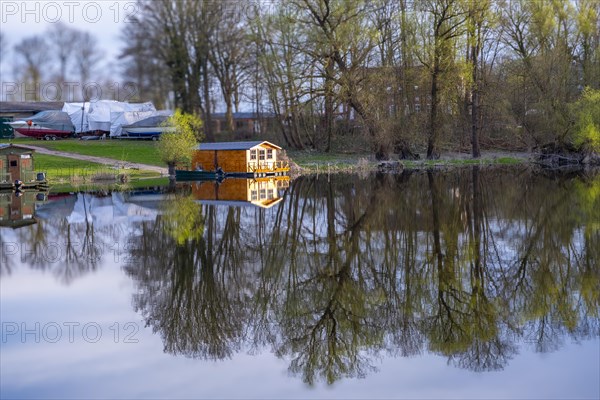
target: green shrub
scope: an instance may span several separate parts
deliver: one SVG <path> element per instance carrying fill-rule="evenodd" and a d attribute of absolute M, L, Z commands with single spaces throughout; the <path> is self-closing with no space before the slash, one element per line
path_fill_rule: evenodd
<path fill-rule="evenodd" d="M 600 152 L 600 90 L 595 90 L 587 87 L 583 92 L 581 97 L 574 105 L 575 123 L 575 127 L 572 138 L 573 143 L 579 150 Z"/>

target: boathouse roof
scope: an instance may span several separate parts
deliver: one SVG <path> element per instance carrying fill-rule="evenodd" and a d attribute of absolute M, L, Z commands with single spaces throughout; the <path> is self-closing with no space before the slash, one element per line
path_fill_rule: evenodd
<path fill-rule="evenodd" d="M 16 151 L 20 153 L 34 152 L 34 150 L 27 147 L 20 146 L 9 143 L 2 143 L 4 144 L 0 144 L 0 152 L 7 152 Z"/>
<path fill-rule="evenodd" d="M 244 141 L 242 142 L 224 142 L 206 143 L 202 143 L 198 146 L 197 150 L 247 150 L 258 146 L 263 145 L 277 149 L 281 149 L 281 147 L 267 141 Z"/>

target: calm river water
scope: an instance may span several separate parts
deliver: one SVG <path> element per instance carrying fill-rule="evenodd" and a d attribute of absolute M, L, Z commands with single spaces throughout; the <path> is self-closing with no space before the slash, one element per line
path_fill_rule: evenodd
<path fill-rule="evenodd" d="M 291 182 L 230 180 L 224 182 L 183 185 L 175 193 L 162 189 L 130 192 L 63 194 L 34 199 L 34 215 L 23 202 L 22 221 L 4 219 L 0 232 L 2 242 L 0 308 L 2 335 L 0 359 L 0 398 L 418 398 L 453 399 L 600 398 L 600 175 L 551 176 L 522 169 L 470 169 L 443 172 L 406 172 L 400 175 L 344 175 L 301 177 Z M 4 195 L 3 206 L 15 215 L 16 199 Z"/>

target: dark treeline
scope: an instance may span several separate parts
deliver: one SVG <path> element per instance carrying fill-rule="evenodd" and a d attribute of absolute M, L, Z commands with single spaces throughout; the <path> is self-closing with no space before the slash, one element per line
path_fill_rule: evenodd
<path fill-rule="evenodd" d="M 270 209 L 203 206 L 184 196 L 179 203 L 168 201 L 166 211 L 154 222 L 144 222 L 141 231 L 131 237 L 129 257 L 124 268 L 137 287 L 133 303 L 152 329 L 162 336 L 166 352 L 195 358 L 222 359 L 241 351 L 269 349 L 279 356 L 291 359 L 290 370 L 310 383 L 320 380 L 329 382 L 368 374 L 377 355 L 407 356 L 430 352 L 443 356 L 456 366 L 477 371 L 502 369 L 523 346 L 542 352 L 557 350 L 567 338 L 578 340 L 600 336 L 600 248 L 598 178 L 557 179 L 512 171 L 487 171 L 476 168 L 444 174 L 422 172 L 375 176 L 361 181 L 355 177 L 300 177 L 290 188 L 280 206 Z"/>
<path fill-rule="evenodd" d="M 200 113 L 205 121 L 206 140 L 213 140 L 211 116 L 217 104 L 226 110 L 228 129 L 234 131 L 232 112 L 244 109 L 275 117 L 274 135 L 289 148 L 329 150 L 341 147 L 370 147 L 380 159 L 396 154 L 409 159 L 419 151 L 434 159 L 448 149 L 470 149 L 476 158 L 482 148 L 530 149 L 550 142 L 565 144 L 572 142 L 575 129 L 573 106 L 585 87 L 600 90 L 600 3 L 594 0 L 419 0 L 299 0 L 276 2 L 177 0 L 141 0 L 135 22 L 126 26 L 123 35 L 126 43 L 122 53 L 127 78 L 138 86 L 140 98 L 162 104 L 173 94 L 174 105 L 188 112 Z"/>

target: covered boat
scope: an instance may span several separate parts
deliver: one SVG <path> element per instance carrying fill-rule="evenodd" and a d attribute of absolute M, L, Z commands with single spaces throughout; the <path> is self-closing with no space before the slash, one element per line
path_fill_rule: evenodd
<path fill-rule="evenodd" d="M 62 110 L 68 113 L 77 133 L 90 132 L 100 132 L 111 133 L 117 129 L 116 122 L 112 121 L 117 118 L 112 116 L 114 113 L 137 112 L 152 112 L 157 111 L 151 102 L 141 103 L 129 103 L 110 100 L 99 100 L 91 103 L 65 103 Z"/>
<path fill-rule="evenodd" d="M 155 111 L 149 115 L 132 123 L 121 126 L 121 138 L 133 138 L 158 140 L 158 139 L 162 133 L 173 131 L 174 127 L 166 126 L 165 124 L 172 115 L 172 111 Z"/>
<path fill-rule="evenodd" d="M 38 113 L 24 120 L 10 122 L 9 125 L 18 133 L 25 136 L 38 138 L 47 140 L 72 136 L 76 132 L 68 113 L 58 110 L 46 110 Z"/>

